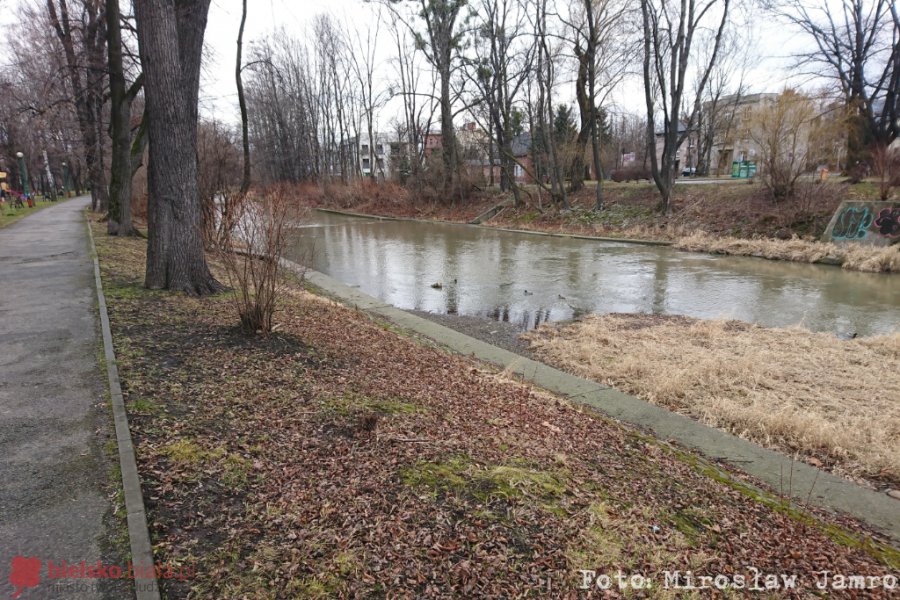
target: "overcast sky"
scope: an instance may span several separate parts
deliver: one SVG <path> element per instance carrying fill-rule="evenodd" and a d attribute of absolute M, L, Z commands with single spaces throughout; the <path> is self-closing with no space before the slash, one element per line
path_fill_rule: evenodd
<path fill-rule="evenodd" d="M 213 0 L 210 12 L 207 41 L 209 51 L 208 66 L 201 95 L 204 99 L 204 112 L 215 112 L 220 119 L 234 121 L 238 117 L 234 76 L 234 52 L 241 11 L 241 0 Z M 374 19 L 376 7 L 358 0 L 250 0 L 245 43 L 263 39 L 278 27 L 283 27 L 296 37 L 301 38 L 309 31 L 312 20 L 317 14 L 328 13 L 358 29 L 365 27 L 366 22 Z M 802 48 L 806 41 L 770 18 L 751 17 L 753 39 L 747 51 L 751 57 L 752 66 L 747 77 L 750 92 L 767 91 L 778 91 L 791 81 L 790 54 Z M 617 110 L 641 111 L 644 104 L 642 88 L 638 80 L 621 85 L 612 98 Z M 389 59 L 389 51 L 386 47 L 382 54 L 384 62 Z M 388 64 L 382 64 L 383 73 L 393 72 Z M 381 41 L 389 45 L 388 35 L 382 32 Z M 572 92 L 567 90 L 562 97 L 571 98 Z M 381 120 L 385 122 L 391 115 L 383 115 Z"/>
<path fill-rule="evenodd" d="M 241 14 L 241 0 L 212 0 L 206 37 L 208 51 L 201 91 L 202 111 L 225 121 L 236 122 L 238 118 L 234 73 L 235 44 Z M 309 32 L 313 18 L 318 14 L 329 13 L 338 20 L 347 23 L 351 29 L 361 30 L 373 19 L 378 6 L 358 0 L 250 0 L 245 36 L 245 54 L 254 40 L 263 40 L 280 26 L 299 39 Z M 750 92 L 781 90 L 791 79 L 789 55 L 808 43 L 804 39 L 769 17 L 759 14 L 751 18 L 753 39 L 747 50 L 753 64 L 747 78 Z M 620 85 L 612 97 L 612 112 L 626 111 L 641 112 L 644 105 L 642 88 L 638 80 Z M 16 11 L 8 9 L 18 4 L 15 0 L 0 1 L 0 22 L 5 32 L 15 31 Z M 383 43 L 381 71 L 386 77 L 394 71 L 388 63 L 391 53 L 387 46 L 390 42 L 388 34 L 383 31 L 380 38 Z M 572 99 L 573 92 L 570 85 L 560 95 L 561 100 Z M 385 114 L 380 118 L 384 125 L 394 114 Z M 389 106 L 384 112 L 398 112 Z M 17 0 L 37 2 L 42 0 Z"/>

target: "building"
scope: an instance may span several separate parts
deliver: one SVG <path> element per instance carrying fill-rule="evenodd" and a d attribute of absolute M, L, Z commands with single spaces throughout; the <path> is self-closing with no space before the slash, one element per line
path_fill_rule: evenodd
<path fill-rule="evenodd" d="M 514 178 L 517 183 L 533 183 L 534 165 L 532 147 L 532 136 L 530 132 L 525 132 L 514 137 L 511 142 L 512 153 L 516 160 L 514 168 Z"/>
<path fill-rule="evenodd" d="M 375 177 L 383 179 L 390 177 L 391 170 L 390 139 L 386 135 L 375 132 L 371 141 L 368 135 L 362 134 L 359 138 L 358 150 L 360 173 L 365 177 Z M 374 141 L 374 147 L 369 146 Z"/>
<path fill-rule="evenodd" d="M 405 175 L 401 171 L 408 169 L 408 163 L 410 159 L 409 150 L 409 141 L 398 139 L 397 134 L 391 135 L 377 132 L 373 135 L 374 141 L 374 146 L 370 148 L 370 140 L 367 134 L 362 135 L 358 144 L 358 152 L 360 173 L 365 177 L 375 177 L 381 179 L 390 179 Z"/>
<path fill-rule="evenodd" d="M 423 155 L 426 160 L 435 152 L 443 148 L 442 136 L 440 132 L 429 132 L 424 135 L 424 146 Z"/>
<path fill-rule="evenodd" d="M 681 175 L 686 169 L 696 169 L 699 163 L 700 156 L 698 156 L 699 142 L 698 131 L 692 130 L 686 137 L 676 152 L 674 169 L 676 177 Z M 657 159 L 661 164 L 664 145 L 664 131 L 656 131 L 655 136 L 655 150 Z M 678 136 L 684 135 L 686 131 L 686 127 L 683 123 L 679 123 L 679 127 Z"/>
<path fill-rule="evenodd" d="M 712 128 L 712 142 L 709 157 L 709 175 L 726 175 L 730 173 L 734 162 L 753 162 L 759 159 L 761 152 L 759 145 L 751 138 L 751 126 L 754 113 L 769 107 L 778 99 L 779 93 L 758 93 L 745 95 L 732 95 L 721 98 L 717 104 L 716 114 L 710 116 L 711 123 L 707 126 Z M 706 103 L 703 110 L 710 111 L 710 103 Z"/>

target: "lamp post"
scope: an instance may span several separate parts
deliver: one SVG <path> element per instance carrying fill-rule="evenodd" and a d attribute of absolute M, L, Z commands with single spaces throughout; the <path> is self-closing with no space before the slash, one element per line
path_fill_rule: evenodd
<path fill-rule="evenodd" d="M 27 173 L 24 160 L 24 155 L 20 150 L 16 155 L 19 161 L 20 172 L 22 180 L 23 186 L 23 190 L 26 197 L 30 197 L 30 190 L 29 186 Z"/>
<path fill-rule="evenodd" d="M 69 198 L 68 185 L 68 167 L 66 162 L 62 162 L 63 174 L 63 184 L 64 198 Z"/>

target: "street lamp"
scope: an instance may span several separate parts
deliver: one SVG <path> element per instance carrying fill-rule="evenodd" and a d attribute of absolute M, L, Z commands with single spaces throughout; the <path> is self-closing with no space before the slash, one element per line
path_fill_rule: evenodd
<path fill-rule="evenodd" d="M 68 167 L 66 162 L 62 162 L 63 174 L 63 184 L 64 198 L 69 198 L 68 187 Z"/>
<path fill-rule="evenodd" d="M 19 160 L 20 173 L 21 175 L 23 186 L 23 190 L 26 198 L 30 196 L 30 190 L 28 180 L 27 172 L 25 166 L 24 155 L 20 150 L 16 155 Z"/>

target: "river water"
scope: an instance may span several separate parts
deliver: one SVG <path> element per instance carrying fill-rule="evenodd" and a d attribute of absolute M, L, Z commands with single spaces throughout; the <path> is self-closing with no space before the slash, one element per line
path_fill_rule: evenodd
<path fill-rule="evenodd" d="M 881 334 L 900 330 L 900 276 L 851 272 L 834 267 L 680 252 L 670 248 L 530 235 L 462 225 L 372 220 L 314 211 L 310 221 L 292 231 L 287 258 L 311 262 L 314 268 L 399 308 L 484 317 L 509 322 L 527 330 L 547 321 L 569 320 L 588 313 L 635 312 L 735 319 L 767 326 L 799 326 L 844 336 Z"/>

